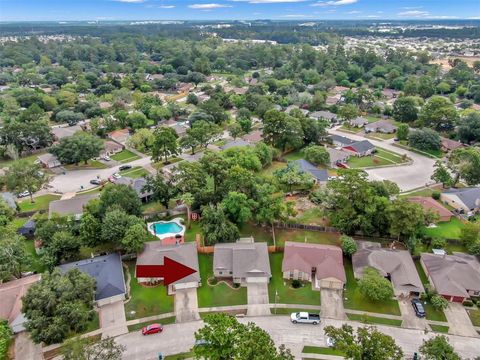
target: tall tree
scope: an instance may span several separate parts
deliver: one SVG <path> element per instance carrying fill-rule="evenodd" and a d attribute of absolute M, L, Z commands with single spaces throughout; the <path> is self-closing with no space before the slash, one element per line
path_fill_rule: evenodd
<path fill-rule="evenodd" d="M 441 183 L 443 188 L 450 186 L 453 180 L 451 175 L 447 168 L 442 161 L 436 161 L 434 171 L 431 177 L 431 179 L 437 182 L 437 183 Z"/>
<path fill-rule="evenodd" d="M 453 129 L 454 126 L 458 118 L 457 112 L 453 104 L 447 99 L 443 97 L 437 96 L 432 96 L 423 107 L 420 113 L 419 117 L 420 123 L 424 126 L 433 128 L 438 131 L 447 131 Z"/>
<path fill-rule="evenodd" d="M 140 216 L 142 212 L 141 209 L 141 202 L 138 197 L 138 193 L 128 185 L 120 184 L 113 186 L 107 186 L 102 192 L 98 209 L 98 213 L 102 216 L 106 213 L 109 208 L 119 208 L 124 210 L 127 214 L 131 215 Z"/>
<path fill-rule="evenodd" d="M 202 208 L 202 216 L 200 222 L 203 232 L 205 235 L 205 245 L 212 245 L 223 242 L 233 242 L 239 238 L 239 231 L 236 225 L 229 221 L 222 207 L 210 204 Z"/>
<path fill-rule="evenodd" d="M 96 342 L 89 338 L 84 338 L 77 337 L 67 340 L 62 347 L 63 360 L 121 360 L 123 352 L 126 350 L 126 347 L 117 343 L 114 339 L 109 337 Z"/>
<path fill-rule="evenodd" d="M 84 132 L 80 132 L 68 137 L 62 138 L 58 144 L 51 148 L 51 153 L 57 156 L 62 163 L 69 164 L 77 164 L 83 160 L 86 165 L 89 160 L 98 156 L 103 148 L 103 142 L 96 136 Z"/>
<path fill-rule="evenodd" d="M 186 192 L 181 195 L 179 199 L 185 206 L 187 210 L 187 229 L 190 229 L 191 223 L 191 208 L 194 202 L 194 197 L 190 192 Z"/>
<path fill-rule="evenodd" d="M 6 185 L 7 189 L 14 192 L 19 193 L 26 191 L 28 191 L 32 204 L 34 201 L 33 194 L 43 188 L 47 184 L 49 179 L 47 175 L 38 164 L 32 164 L 25 160 L 19 160 L 10 165 L 5 175 Z"/>
<path fill-rule="evenodd" d="M 290 116 L 276 110 L 270 110 L 265 113 L 263 121 L 264 125 L 263 134 L 264 140 L 268 143 L 280 149 L 284 152 L 287 148 L 300 148 L 303 144 L 303 138 L 304 136 L 300 121 L 296 118 Z"/>
<path fill-rule="evenodd" d="M 454 150 L 450 155 L 448 159 L 447 166 L 454 173 L 454 178 L 452 182 L 452 186 L 456 185 L 460 179 L 464 180 L 469 185 L 475 185 L 480 183 L 480 150 L 475 147 L 471 147 L 467 148 L 459 148 Z"/>
<path fill-rule="evenodd" d="M 365 268 L 363 272 L 363 276 L 358 282 L 358 286 L 360 291 L 362 295 L 374 301 L 385 301 L 392 298 L 394 294 L 392 285 L 389 280 L 380 275 L 378 271 L 374 268 Z"/>
<path fill-rule="evenodd" d="M 24 238 L 16 234 L 14 230 L 10 227 L 4 228 L 2 226 L 0 237 L 0 281 L 5 282 L 10 280 L 13 278 L 20 278 L 25 265 L 28 265 L 30 259 L 26 250 Z"/>
<path fill-rule="evenodd" d="M 178 192 L 171 178 L 166 178 L 160 170 L 155 176 L 147 176 L 146 181 L 146 185 L 144 186 L 143 191 L 148 192 L 152 192 L 152 199 L 159 201 L 167 210 L 169 207 L 169 203 L 171 199 L 175 198 Z"/>
<path fill-rule="evenodd" d="M 438 335 L 428 340 L 425 340 L 420 348 L 420 352 L 425 360 L 461 360 L 461 358 L 454 350 L 453 346 L 451 345 L 446 337 L 442 335 Z"/>
<path fill-rule="evenodd" d="M 174 129 L 169 127 L 161 127 L 154 131 L 154 141 L 152 147 L 152 159 L 156 161 L 160 160 L 163 157 L 166 164 L 169 156 L 177 155 L 179 151 L 177 140 L 178 137 Z"/>
<path fill-rule="evenodd" d="M 395 120 L 403 122 L 410 122 L 415 121 L 418 117 L 418 105 L 417 101 L 415 97 L 409 96 L 399 97 L 399 98 L 395 100 L 393 107 L 393 116 Z"/>

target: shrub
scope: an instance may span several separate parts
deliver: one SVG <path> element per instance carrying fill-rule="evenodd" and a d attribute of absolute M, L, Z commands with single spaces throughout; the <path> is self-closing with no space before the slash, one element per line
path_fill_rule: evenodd
<path fill-rule="evenodd" d="M 472 303 L 474 302 L 468 299 L 464 301 L 463 304 L 463 305 L 467 307 L 471 307 L 475 304 Z"/>
<path fill-rule="evenodd" d="M 448 301 L 444 298 L 441 296 L 437 294 L 436 294 L 431 297 L 430 301 L 433 307 L 438 310 L 442 310 L 446 308 L 448 305 Z"/>
<path fill-rule="evenodd" d="M 358 285 L 360 291 L 362 295 L 374 301 L 385 301 L 391 298 L 394 294 L 392 285 L 389 280 L 380 275 L 376 269 L 370 267 L 366 267 L 364 271 L 363 277 L 359 280 Z"/>
<path fill-rule="evenodd" d="M 301 282 L 299 280 L 295 279 L 294 281 L 293 279 L 291 286 L 292 284 L 292 287 L 296 289 L 301 287 Z"/>
<path fill-rule="evenodd" d="M 446 243 L 446 239 L 441 237 L 434 237 L 431 242 L 432 248 L 439 249 L 441 249 L 445 247 Z"/>
<path fill-rule="evenodd" d="M 353 238 L 349 237 L 345 235 L 342 235 L 340 239 L 341 241 L 343 253 L 347 256 L 352 256 L 357 250 L 357 245 Z"/>
<path fill-rule="evenodd" d="M 431 196 L 432 196 L 433 199 L 438 200 L 440 199 L 441 193 L 438 191 L 434 191 Z"/>

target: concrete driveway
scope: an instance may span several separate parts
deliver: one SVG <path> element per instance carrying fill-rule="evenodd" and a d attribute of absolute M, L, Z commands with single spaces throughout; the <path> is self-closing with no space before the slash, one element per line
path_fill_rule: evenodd
<path fill-rule="evenodd" d="M 200 318 L 198 310 L 197 288 L 191 288 L 189 289 L 180 289 L 176 290 L 174 302 L 174 309 L 177 323 L 199 320 Z"/>
<path fill-rule="evenodd" d="M 477 337 L 479 336 L 474 327 L 471 321 L 465 308 L 461 304 L 457 303 L 449 303 L 448 307 L 444 311 L 446 317 L 449 324 L 449 333 L 462 336 Z"/>
<path fill-rule="evenodd" d="M 328 133 L 347 137 L 354 140 L 369 140 L 373 145 L 386 149 L 401 155 L 405 154 L 414 161 L 411 165 L 407 165 L 395 167 L 390 167 L 366 170 L 371 180 L 389 180 L 397 183 L 400 188 L 401 192 L 403 192 L 426 186 L 426 184 L 432 184 L 431 176 L 434 170 L 435 160 L 419 154 L 393 146 L 393 139 L 382 141 L 375 140 L 366 138 L 358 135 L 347 133 L 332 129 Z"/>
<path fill-rule="evenodd" d="M 333 319 L 344 320 L 347 318 L 345 312 L 343 304 L 343 294 L 342 290 L 336 290 L 332 289 L 322 288 L 320 292 L 321 298 L 321 319 L 328 318 Z"/>
<path fill-rule="evenodd" d="M 195 342 L 194 333 L 203 326 L 202 320 L 188 323 L 166 325 L 162 333 L 149 336 L 143 336 L 138 332 L 134 332 L 117 337 L 115 342 L 127 346 L 122 358 L 125 360 L 150 360 L 158 359 L 158 353 L 162 352 L 164 356 L 189 351 Z M 349 321 L 329 319 L 323 320 L 320 325 L 311 325 L 301 326 L 290 323 L 289 316 L 277 316 L 247 317 L 238 319 L 241 323 L 253 322 L 270 334 L 277 347 L 284 344 L 289 348 L 296 359 L 301 359 L 303 346 L 310 345 L 324 347 L 325 343 L 324 327 L 330 325 L 339 327 L 346 322 L 355 328 L 364 324 Z M 433 337 L 437 334 L 431 332 L 427 334 L 422 330 L 417 330 L 377 325 L 378 330 L 394 338 L 396 342 L 403 350 L 407 359 L 417 352 L 423 341 Z M 449 341 L 462 358 L 473 358 L 477 356 L 480 348 L 480 339 L 475 338 L 447 335 Z"/>
<path fill-rule="evenodd" d="M 109 304 L 104 305 L 99 308 L 99 313 L 100 325 L 102 329 L 102 338 L 111 337 L 117 336 L 123 334 L 128 333 L 128 327 L 127 329 L 125 314 L 123 301 L 116 301 L 115 303 Z"/>
<path fill-rule="evenodd" d="M 247 316 L 256 316 L 269 315 L 271 314 L 269 304 L 268 283 L 247 283 L 247 293 L 248 303 L 247 312 Z"/>
<path fill-rule="evenodd" d="M 406 328 L 424 330 L 429 328 L 426 319 L 417 317 L 410 301 L 405 299 L 401 300 L 399 299 L 398 303 L 399 305 L 402 318 L 402 327 Z"/>
<path fill-rule="evenodd" d="M 15 355 L 14 359 L 20 359 L 39 360 L 43 359 L 42 349 L 41 345 L 34 344 L 25 330 L 15 336 L 15 343 L 14 347 Z"/>

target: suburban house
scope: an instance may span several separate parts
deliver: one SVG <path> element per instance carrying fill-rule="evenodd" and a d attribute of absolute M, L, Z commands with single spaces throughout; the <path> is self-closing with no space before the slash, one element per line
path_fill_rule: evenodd
<path fill-rule="evenodd" d="M 309 117 L 316 120 L 321 120 L 321 119 L 334 123 L 336 123 L 338 119 L 336 114 L 328 111 L 316 111 L 309 114 Z"/>
<path fill-rule="evenodd" d="M 263 131 L 261 130 L 253 130 L 253 131 L 243 136 L 243 140 L 248 142 L 252 144 L 255 144 L 262 141 L 263 137 Z"/>
<path fill-rule="evenodd" d="M 51 131 L 54 137 L 57 141 L 62 139 L 63 138 L 69 137 L 75 134 L 75 133 L 83 131 L 83 128 L 79 125 L 75 125 L 71 126 L 66 126 L 52 127 Z"/>
<path fill-rule="evenodd" d="M 286 241 L 284 249 L 284 255 L 282 263 L 282 271 L 284 279 L 305 281 L 311 282 L 314 289 L 326 288 L 333 289 L 343 289 L 346 280 L 346 276 L 343 264 L 343 256 L 341 248 L 336 246 L 319 244 L 303 243 L 292 242 Z"/>
<path fill-rule="evenodd" d="M 199 273 L 199 268 L 196 244 L 193 242 L 175 245 L 163 245 L 161 240 L 145 243 L 143 251 L 137 256 L 136 269 L 136 277 L 139 283 L 150 284 L 155 284 L 160 282 L 164 279 L 162 277 L 150 278 L 146 278 L 138 277 L 137 272 L 145 266 L 158 265 L 163 265 L 165 257 L 180 263 L 193 269 L 195 272 L 169 285 L 168 286 L 168 294 L 171 295 L 175 294 L 176 290 L 192 288 L 197 288 L 201 281 Z"/>
<path fill-rule="evenodd" d="M 180 137 L 184 136 L 187 133 L 188 127 L 184 125 L 180 124 L 176 124 L 173 126 L 172 127 L 177 135 Z"/>
<path fill-rule="evenodd" d="M 465 145 L 460 142 L 450 139 L 443 137 L 441 137 L 441 150 L 444 152 L 449 152 L 454 150 L 458 148 L 465 147 L 463 146 Z"/>
<path fill-rule="evenodd" d="M 440 200 L 446 204 L 452 207 L 461 213 L 465 213 L 476 212 L 480 207 L 480 187 L 473 187 L 469 188 L 462 188 L 458 189 L 454 188 L 449 189 L 441 193 Z"/>
<path fill-rule="evenodd" d="M 17 206 L 16 201 L 14 195 L 10 192 L 1 192 L 1 196 L 8 206 L 9 207 L 13 209 L 17 209 Z"/>
<path fill-rule="evenodd" d="M 104 148 L 101 152 L 100 155 L 101 157 L 114 155 L 124 150 L 125 146 L 121 144 L 114 141 L 110 141 L 108 140 L 104 142 Z"/>
<path fill-rule="evenodd" d="M 126 145 L 126 143 L 129 137 L 130 137 L 130 133 L 128 129 L 119 129 L 121 130 L 116 130 L 111 132 L 107 134 L 107 137 L 116 142 L 122 145 Z"/>
<path fill-rule="evenodd" d="M 30 287 L 41 279 L 41 275 L 37 274 L 25 277 L 0 284 L 0 319 L 5 319 L 11 327 L 14 333 L 23 332 L 25 329 L 24 325 L 26 321 L 25 316 L 21 313 L 22 305 L 22 298 Z"/>
<path fill-rule="evenodd" d="M 340 101 L 341 97 L 341 95 L 329 95 L 331 96 L 327 96 L 326 101 L 326 105 L 330 106 L 335 105 Z"/>
<path fill-rule="evenodd" d="M 105 110 L 111 108 L 111 103 L 104 101 L 100 102 L 99 101 L 99 105 L 100 109 Z"/>
<path fill-rule="evenodd" d="M 40 164 L 45 168 L 54 168 L 62 165 L 59 159 L 54 155 L 50 153 L 46 153 L 46 154 L 39 155 L 37 158 Z"/>
<path fill-rule="evenodd" d="M 403 295 L 403 296 L 418 295 L 425 292 L 423 285 L 409 251 L 405 250 L 397 250 L 385 248 L 381 248 L 379 243 L 368 243 L 368 246 L 362 246 L 365 244 L 360 244 L 359 249 L 352 257 L 352 262 L 355 279 L 361 279 L 365 268 L 370 267 L 375 268 L 383 276 L 391 281 L 396 296 Z"/>
<path fill-rule="evenodd" d="M 115 184 L 124 184 L 130 187 L 135 190 L 137 194 L 139 199 L 145 202 L 147 202 L 153 194 L 153 191 L 144 191 L 143 188 L 145 187 L 146 183 L 146 179 L 143 177 L 138 178 L 134 179 L 129 177 L 122 177 L 120 178 L 115 180 Z"/>
<path fill-rule="evenodd" d="M 453 255 L 440 255 L 428 253 L 422 253 L 420 261 L 423 268 L 428 278 L 430 283 L 438 293 L 446 299 L 452 302 L 457 302 L 461 303 L 472 296 L 476 297 L 480 296 L 480 263 L 477 257 L 462 253 L 453 253 Z"/>
<path fill-rule="evenodd" d="M 439 215 L 439 222 L 445 222 L 450 220 L 453 215 L 448 209 L 431 197 L 415 196 L 407 199 L 410 202 L 415 203 L 421 206 L 426 211 L 431 211 Z"/>
<path fill-rule="evenodd" d="M 369 122 L 368 120 L 362 117 L 357 117 L 354 119 L 350 120 L 349 124 L 354 127 L 361 128 L 368 124 Z"/>
<path fill-rule="evenodd" d="M 334 145 L 338 147 L 342 147 L 355 143 L 356 141 L 343 136 L 337 135 L 330 135 L 330 138 L 333 144 Z"/>
<path fill-rule="evenodd" d="M 334 168 L 335 167 L 341 166 L 342 164 L 346 164 L 351 155 L 349 152 L 332 148 L 326 148 L 327 152 L 329 153 L 330 159 L 330 167 Z"/>
<path fill-rule="evenodd" d="M 36 224 L 35 220 L 31 219 L 28 220 L 28 221 L 17 230 L 17 233 L 27 238 L 33 238 L 35 233 L 36 228 Z"/>
<path fill-rule="evenodd" d="M 59 267 L 63 274 L 74 268 L 84 272 L 96 280 L 95 300 L 98 306 L 101 306 L 125 300 L 126 289 L 122 263 L 120 254 L 116 253 L 100 256 L 61 265 Z"/>
<path fill-rule="evenodd" d="M 236 147 L 252 146 L 253 145 L 249 142 L 242 139 L 237 139 L 228 142 L 222 146 L 220 146 L 221 151 L 222 150 L 226 150 L 231 148 Z"/>
<path fill-rule="evenodd" d="M 325 184 L 328 180 L 328 171 L 325 169 L 320 169 L 313 164 L 303 159 L 298 159 L 300 160 L 295 160 L 290 162 L 290 164 L 299 168 L 300 172 L 307 173 L 309 173 L 314 179 L 316 184 Z"/>
<path fill-rule="evenodd" d="M 365 130 L 367 133 L 370 132 L 378 132 L 387 134 L 394 133 L 397 129 L 397 127 L 390 122 L 386 120 L 381 120 L 365 125 Z"/>
<path fill-rule="evenodd" d="M 84 207 L 91 200 L 99 197 L 99 194 L 87 194 L 85 195 L 79 195 L 69 199 L 60 200 L 56 200 L 49 203 L 49 218 L 56 214 L 62 217 L 71 216 L 78 220 L 80 219 L 83 213 Z"/>
<path fill-rule="evenodd" d="M 219 243 L 214 246 L 214 257 L 213 268 L 214 276 L 218 278 L 231 278 L 233 282 L 245 286 L 249 283 L 268 283 L 271 276 L 270 264 L 269 260 L 267 243 L 255 243 L 253 238 L 242 238 L 234 243 Z"/>
<path fill-rule="evenodd" d="M 372 143 L 367 140 L 362 140 L 364 141 L 359 141 L 342 147 L 342 150 L 349 152 L 358 157 L 370 155 L 375 151 L 375 147 Z"/>

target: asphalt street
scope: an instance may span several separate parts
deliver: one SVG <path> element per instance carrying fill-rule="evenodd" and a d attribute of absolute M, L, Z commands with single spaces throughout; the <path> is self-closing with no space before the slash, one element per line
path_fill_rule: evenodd
<path fill-rule="evenodd" d="M 122 359 L 131 360 L 149 360 L 158 359 L 158 353 L 165 355 L 171 355 L 189 351 L 194 343 L 194 332 L 204 325 L 202 320 L 179 324 L 165 325 L 163 333 L 146 336 L 142 336 L 139 330 L 116 338 L 117 342 L 127 347 Z M 254 317 L 238 318 L 242 322 L 254 322 L 270 334 L 277 346 L 284 344 L 291 350 L 296 359 L 300 359 L 302 350 L 304 345 L 326 346 L 324 331 L 325 325 L 341 326 L 345 321 L 330 319 L 323 319 L 321 325 L 292 324 L 287 316 L 265 316 L 263 317 Z M 379 330 L 393 337 L 398 345 L 402 347 L 408 360 L 418 349 L 424 340 L 434 336 L 431 332 L 426 334 L 425 331 L 384 326 L 376 326 Z M 480 354 L 480 338 L 446 335 L 459 354 L 464 358 L 473 358 Z M 362 326 L 362 324 L 346 321 L 354 327 Z"/>

